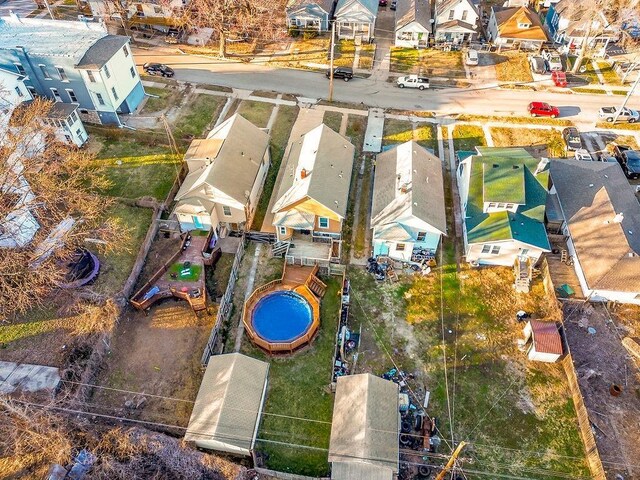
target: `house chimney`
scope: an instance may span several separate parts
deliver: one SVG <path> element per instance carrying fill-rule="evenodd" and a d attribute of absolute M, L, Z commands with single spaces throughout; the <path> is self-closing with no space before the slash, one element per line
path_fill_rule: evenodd
<path fill-rule="evenodd" d="M 623 221 L 624 217 L 624 216 L 622 212 L 616 214 L 613 220 L 614 223 L 620 223 Z"/>
<path fill-rule="evenodd" d="M 307 173 L 306 169 L 302 168 L 304 169 L 301 169 L 300 174 L 300 179 L 305 179 L 307 177 Z"/>

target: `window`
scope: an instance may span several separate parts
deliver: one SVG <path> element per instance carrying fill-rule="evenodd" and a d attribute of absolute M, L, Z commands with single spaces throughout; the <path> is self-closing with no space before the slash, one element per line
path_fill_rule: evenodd
<path fill-rule="evenodd" d="M 520 254 L 524 256 L 528 255 L 529 251 L 529 249 L 527 248 L 522 248 Z"/>
<path fill-rule="evenodd" d="M 64 70 L 64 68 L 60 67 L 55 67 L 57 71 L 59 78 L 61 81 L 66 82 L 68 81 L 68 78 Z"/>
<path fill-rule="evenodd" d="M 115 87 L 111 87 L 113 88 L 111 90 L 115 100 L 117 101 L 119 98 L 116 91 Z"/>
<path fill-rule="evenodd" d="M 279 229 L 279 234 L 282 235 L 286 235 L 287 232 L 287 228 L 283 226 L 280 226 Z"/>
<path fill-rule="evenodd" d="M 122 51 L 123 49 L 123 52 L 126 58 L 127 57 L 129 56 L 129 52 L 127 47 L 128 46 L 124 45 Z"/>
<path fill-rule="evenodd" d="M 495 254 L 493 255 L 499 254 L 500 250 L 500 246 L 493 246 L 491 250 L 491 254 Z"/>
<path fill-rule="evenodd" d="M 162 14 L 162 8 L 158 6 L 154 6 L 154 13 L 158 14 Z"/>
<path fill-rule="evenodd" d="M 50 89 L 53 95 L 56 102 L 61 102 L 62 100 L 57 88 L 52 88 Z"/>
<path fill-rule="evenodd" d="M 426 232 L 418 232 L 417 237 L 417 241 L 419 242 L 423 242 L 425 240 L 426 236 Z"/>
<path fill-rule="evenodd" d="M 530 27 L 532 25 L 528 23 L 518 23 L 518 28 L 522 29 L 526 29 Z"/>
<path fill-rule="evenodd" d="M 228 206 L 223 206 L 223 214 L 226 216 L 230 216 L 232 215 L 231 210 L 232 209 Z"/>
<path fill-rule="evenodd" d="M 23 66 L 19 63 L 16 63 L 14 64 L 17 70 L 20 75 L 26 75 L 26 72 Z"/>
<path fill-rule="evenodd" d="M 96 82 L 95 77 L 93 71 L 87 71 L 87 75 L 89 79 L 90 82 L 94 83 Z"/>
<path fill-rule="evenodd" d="M 512 209 L 514 206 L 514 204 L 509 203 L 507 204 L 506 205 L 506 209 Z"/>
<path fill-rule="evenodd" d="M 77 113 L 74 110 L 69 116 L 71 123 L 75 123 L 78 119 Z"/>
<path fill-rule="evenodd" d="M 74 91 L 71 89 L 67 89 L 66 91 L 69 97 L 71 102 L 76 103 L 78 102 L 77 96 L 76 96 Z"/>
<path fill-rule="evenodd" d="M 404 251 L 405 249 L 405 244 L 403 243 L 399 243 L 397 244 L 396 245 L 396 251 Z"/>
<path fill-rule="evenodd" d="M 106 76 L 107 79 L 111 77 L 110 72 L 106 64 L 104 67 L 104 72 Z"/>
<path fill-rule="evenodd" d="M 23 97 L 24 95 L 24 94 L 20 88 L 18 87 L 20 86 L 16 86 L 15 89 L 16 92 L 19 97 Z"/>
<path fill-rule="evenodd" d="M 27 88 L 32 96 L 33 97 L 35 98 L 37 94 L 37 93 L 34 87 L 32 86 L 28 86 Z"/>
<path fill-rule="evenodd" d="M 449 15 L 448 20 L 453 20 L 454 18 L 455 12 L 452 8 L 449 12 Z"/>
<path fill-rule="evenodd" d="M 98 93 L 96 93 L 96 96 L 98 101 L 100 105 L 105 105 L 105 103 L 102 94 Z"/>
<path fill-rule="evenodd" d="M 491 249 L 491 245 L 483 245 L 482 252 L 484 254 L 485 254 L 489 253 Z"/>
<path fill-rule="evenodd" d="M 462 15 L 461 20 L 464 21 L 468 18 L 467 17 L 468 11 L 466 10 L 465 9 L 462 13 Z"/>
<path fill-rule="evenodd" d="M 318 222 L 319 228 L 321 228 L 325 229 L 329 228 L 329 219 L 326 217 L 320 217 L 318 218 Z"/>
<path fill-rule="evenodd" d="M 40 68 L 44 78 L 48 80 L 51 80 L 51 77 L 45 65 L 39 65 L 39 69 Z"/>
<path fill-rule="evenodd" d="M 132 66 L 130 69 L 130 73 L 132 78 L 135 78 L 135 68 Z"/>

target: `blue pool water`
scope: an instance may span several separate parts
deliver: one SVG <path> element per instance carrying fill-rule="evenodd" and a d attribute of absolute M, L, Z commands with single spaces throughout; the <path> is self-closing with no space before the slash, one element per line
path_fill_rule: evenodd
<path fill-rule="evenodd" d="M 288 291 L 278 291 L 271 293 L 259 300 L 254 309 L 252 319 L 253 328 L 260 337 L 269 342 L 289 342 L 301 336 L 308 330 L 312 323 L 312 312 L 311 307 L 304 297 L 296 293 Z"/>

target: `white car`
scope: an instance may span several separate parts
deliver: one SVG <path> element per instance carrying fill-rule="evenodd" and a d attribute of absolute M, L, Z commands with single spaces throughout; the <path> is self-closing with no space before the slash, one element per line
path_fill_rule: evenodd
<path fill-rule="evenodd" d="M 548 51 L 543 51 L 542 56 L 546 62 L 549 71 L 562 71 L 563 67 L 561 59 L 559 55 L 555 53 Z"/>
<path fill-rule="evenodd" d="M 474 66 L 478 65 L 479 60 L 477 51 L 473 49 L 469 49 L 466 53 L 465 57 L 465 61 L 466 65 L 470 66 Z"/>
<path fill-rule="evenodd" d="M 640 120 L 640 114 L 638 111 L 627 108 L 626 107 L 622 108 L 612 106 L 610 107 L 601 107 L 598 115 L 600 119 L 605 119 L 606 122 L 613 123 L 615 119 L 618 122 L 625 122 L 634 123 Z"/>
<path fill-rule="evenodd" d="M 574 154 L 576 160 L 587 161 L 592 161 L 593 159 L 590 154 L 586 149 L 582 148 L 575 151 Z"/>

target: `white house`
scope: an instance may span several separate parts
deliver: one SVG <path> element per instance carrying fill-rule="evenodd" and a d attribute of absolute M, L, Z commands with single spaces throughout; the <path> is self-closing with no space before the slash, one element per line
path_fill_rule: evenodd
<path fill-rule="evenodd" d="M 308 29 L 317 30 L 324 33 L 330 29 L 329 22 L 332 17 L 335 4 L 335 0 L 290 0 L 287 5 L 286 9 L 287 25 L 290 28 Z"/>
<path fill-rule="evenodd" d="M 415 255 L 433 254 L 438 247 L 441 235 L 446 235 L 446 221 L 442 166 L 441 160 L 413 141 L 409 141 L 377 155 L 373 188 L 373 200 L 371 218 L 371 227 L 373 231 L 373 256 L 381 255 L 404 261 L 412 261 Z"/>
<path fill-rule="evenodd" d="M 188 173 L 175 197 L 176 205 L 173 212 L 180 224 L 182 230 L 214 230 L 214 236 L 224 236 L 229 230 L 243 230 L 251 219 L 256 208 L 270 162 L 269 143 L 269 135 L 237 113 L 210 132 L 206 139 L 193 140 L 184 158 L 188 168 Z"/>
<path fill-rule="evenodd" d="M 488 31 L 491 42 L 500 48 L 520 46 L 519 47 L 533 50 L 541 48 L 543 43 L 548 40 L 547 35 L 542 25 L 539 15 L 535 12 L 524 6 L 516 7 L 500 7 L 492 6 L 488 27 Z"/>
<path fill-rule="evenodd" d="M 556 197 L 563 220 L 562 231 L 567 239 L 567 245 L 584 297 L 592 301 L 613 301 L 640 305 L 640 206 L 631 187 L 617 163 L 579 161 L 571 159 L 561 159 L 552 161 L 550 194 Z"/>
<path fill-rule="evenodd" d="M 397 3 L 395 26 L 395 45 L 398 47 L 427 47 L 428 43 L 429 35 L 431 31 L 431 7 L 428 0 L 404 0 Z"/>
<path fill-rule="evenodd" d="M 475 5 L 472 0 L 438 0 L 435 4 L 435 12 L 434 33 L 436 42 L 451 42 L 457 44 L 475 39 L 477 35 L 479 13 Z"/>
<path fill-rule="evenodd" d="M 25 101 L 33 100 L 33 97 L 31 93 L 24 83 L 26 76 L 13 71 L 2 68 L 0 68 L 0 108 L 7 108 L 15 106 Z"/>
<path fill-rule="evenodd" d="M 551 251 L 544 223 L 549 173 L 547 159 L 537 160 L 523 148 L 500 148 L 476 147 L 477 152 L 461 160 L 457 170 L 457 175 L 463 221 L 463 236 L 466 261 L 474 265 L 493 265 L 514 266 L 517 257 L 528 257 L 534 265 L 542 253 Z"/>
<path fill-rule="evenodd" d="M 336 33 L 339 39 L 354 39 L 358 37 L 364 41 L 370 41 L 373 39 L 378 7 L 378 0 L 338 0 L 335 10 Z"/>
<path fill-rule="evenodd" d="M 555 322 L 548 322 L 536 320 L 529 320 L 523 329 L 525 345 L 525 349 L 529 360 L 546 362 L 551 363 L 557 362 L 563 354 L 562 340 L 557 326 Z"/>

